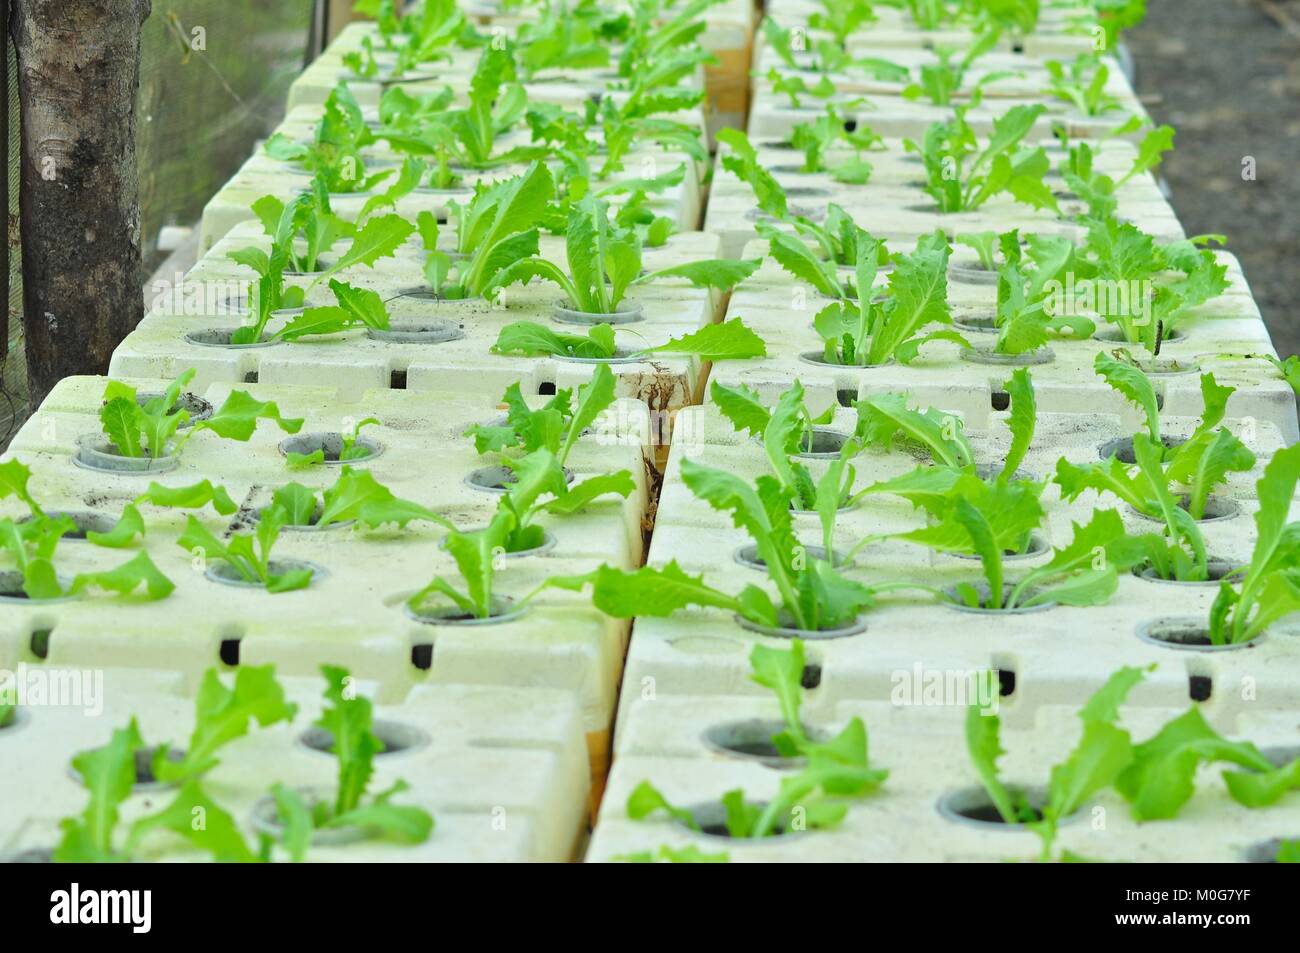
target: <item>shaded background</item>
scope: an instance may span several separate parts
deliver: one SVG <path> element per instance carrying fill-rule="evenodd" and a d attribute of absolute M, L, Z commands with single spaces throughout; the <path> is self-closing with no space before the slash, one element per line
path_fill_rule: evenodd
<path fill-rule="evenodd" d="M 272 132 L 282 116 L 289 85 L 304 66 L 312 43 L 315 0 L 153 0 L 153 10 L 143 27 L 137 117 L 144 282 L 166 255 L 157 246 L 160 231 L 167 225 L 196 223 L 208 199 L 252 153 L 254 142 Z M 26 415 L 26 375 L 21 346 L 22 291 L 18 217 L 19 155 L 17 83 L 12 43 L 9 47 L 9 210 L 10 282 L 6 347 L 0 353 L 0 448 Z M 195 27 L 203 27 L 206 50 L 186 50 L 181 38 L 191 39 Z"/>
<path fill-rule="evenodd" d="M 1171 200 L 1188 234 L 1224 233 L 1230 250 L 1238 255 L 1280 355 L 1300 353 L 1300 316 L 1297 312 L 1297 262 L 1300 257 L 1300 40 L 1300 0 L 1149 0 L 1146 22 L 1124 35 L 1137 65 L 1136 85 L 1155 121 L 1172 125 L 1177 130 L 1176 149 L 1160 168 L 1172 190 Z M 1242 162 L 1248 155 L 1256 160 L 1257 181 L 1242 181 Z"/>
<path fill-rule="evenodd" d="M 1300 353 L 1300 321 L 1293 305 L 1296 263 L 1300 250 L 1300 0 L 1150 0 L 1146 23 L 1125 34 L 1137 64 L 1137 88 L 1155 119 L 1177 128 L 1176 150 L 1161 169 L 1172 190 L 1172 202 L 1189 233 L 1223 232 L 1242 263 L 1280 354 Z M 145 276 L 153 272 L 164 256 L 156 244 L 163 226 L 194 224 L 207 200 L 279 121 L 289 86 L 315 46 L 316 9 L 328 7 L 334 21 L 343 21 L 349 0 L 167 0 L 153 0 L 153 12 L 144 25 L 139 103 L 140 184 Z M 25 373 L 19 337 L 22 299 L 18 242 L 17 86 L 10 49 L 9 237 L 11 277 L 6 348 L 0 349 L 0 448 L 25 415 Z M 205 28 L 206 51 L 188 52 L 180 42 L 197 26 Z M 1242 181 L 1242 162 L 1248 155 L 1256 160 L 1256 181 Z"/>

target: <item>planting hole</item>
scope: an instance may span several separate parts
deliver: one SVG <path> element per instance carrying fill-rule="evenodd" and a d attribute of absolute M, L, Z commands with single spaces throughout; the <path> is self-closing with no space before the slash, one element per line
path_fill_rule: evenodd
<path fill-rule="evenodd" d="M 383 745 L 383 750 L 377 753 L 380 756 L 394 755 L 422 748 L 430 744 L 430 738 L 426 733 L 416 727 L 397 722 L 380 719 L 374 719 L 371 729 Z M 303 732 L 298 739 L 299 743 L 307 748 L 320 753 L 331 754 L 335 744 L 334 733 L 318 726 L 313 726 Z"/>
<path fill-rule="evenodd" d="M 408 616 L 419 622 L 434 625 L 467 626 L 485 626 L 511 622 L 523 616 L 527 610 L 526 606 L 519 608 L 515 606 L 514 600 L 508 597 L 494 597 L 489 615 L 484 617 L 473 614 L 453 605 L 444 606 L 412 608 L 408 603 L 405 610 Z"/>
<path fill-rule="evenodd" d="M 738 548 L 734 555 L 735 561 L 746 568 L 762 571 L 766 571 L 766 563 L 759 552 L 757 545 L 748 544 Z M 808 559 L 814 561 L 824 561 L 828 558 L 824 547 L 816 546 L 806 546 L 803 551 Z M 833 553 L 833 563 L 836 568 L 841 568 L 852 564 L 852 559 L 846 560 L 844 556 L 838 553 Z"/>
<path fill-rule="evenodd" d="M 495 493 L 505 493 L 517 480 L 517 476 L 506 466 L 491 466 L 474 469 L 466 478 L 466 482 L 473 488 L 481 491 Z M 574 476 L 568 468 L 564 468 L 564 472 L 566 483 L 572 483 Z"/>
<path fill-rule="evenodd" d="M 399 389 L 403 390 L 407 389 L 407 370 L 393 370 L 390 374 L 390 378 L 389 385 L 390 389 Z"/>
<path fill-rule="evenodd" d="M 1155 568 L 1149 565 L 1141 565 L 1133 568 L 1133 574 L 1145 581 L 1169 585 L 1195 586 L 1208 587 L 1212 586 L 1217 587 L 1219 582 L 1241 567 L 1236 564 L 1228 561 L 1211 558 L 1207 560 L 1207 580 L 1201 581 L 1184 581 L 1165 579 L 1159 576 Z"/>
<path fill-rule="evenodd" d="M 999 686 L 999 696 L 1005 698 L 1011 697 L 1014 694 L 1017 684 L 1015 671 L 1006 669 L 999 668 L 997 671 Z"/>
<path fill-rule="evenodd" d="M 811 691 L 819 687 L 822 679 L 822 665 L 814 663 L 809 663 L 804 666 L 801 676 L 800 684 L 803 689 Z"/>
<path fill-rule="evenodd" d="M 1193 702 L 1201 702 L 1208 701 L 1212 694 L 1212 680 L 1210 676 L 1196 675 L 1190 675 L 1188 680 L 1189 684 L 1189 696 Z"/>
<path fill-rule="evenodd" d="M 48 658 L 52 629 L 37 629 L 31 633 L 29 641 L 29 647 L 32 655 L 39 659 L 44 660 Z"/>
<path fill-rule="evenodd" d="M 783 755 L 772 741 L 773 736 L 785 731 L 785 724 L 778 720 L 756 718 L 719 724 L 706 729 L 701 738 L 705 746 L 715 751 L 738 758 L 757 761 L 771 767 L 792 767 L 804 760 L 801 756 Z M 826 732 L 805 727 L 805 732 L 809 739 L 818 743 L 826 740 Z"/>
<path fill-rule="evenodd" d="M 1115 455 L 1120 462 L 1130 465 L 1136 464 L 1136 460 L 1133 445 L 1133 436 L 1111 439 L 1100 445 L 1098 451 L 1099 459 L 1106 460 Z M 1186 442 L 1186 437 L 1162 436 L 1161 441 L 1166 450 L 1174 449 Z"/>
<path fill-rule="evenodd" d="M 841 388 L 836 390 L 836 397 L 838 405 L 842 407 L 849 408 L 853 407 L 858 397 L 858 392 L 856 388 Z"/>
<path fill-rule="evenodd" d="M 53 848 L 37 847 L 23 850 L 3 858 L 3 863 L 54 863 L 54 852 Z"/>
<path fill-rule="evenodd" d="M 700 833 L 713 837 L 732 839 L 726 821 L 726 810 L 720 802 L 711 802 L 687 807 Z M 779 822 L 773 826 L 772 836 L 785 836 L 788 831 L 788 822 Z M 766 802 L 754 802 L 754 806 L 762 809 L 766 807 Z M 674 822 L 683 827 L 688 827 L 680 822 Z"/>
<path fill-rule="evenodd" d="M 1199 617 L 1173 617 L 1158 619 L 1140 624 L 1137 628 L 1137 634 L 1143 641 L 1169 649 L 1209 652 L 1227 651 L 1250 648 L 1257 644 L 1258 639 L 1243 643 L 1215 645 L 1211 640 L 1204 620 Z"/>
<path fill-rule="evenodd" d="M 342 434 L 337 432 L 302 434 L 287 438 L 279 444 L 280 452 L 286 456 L 291 453 L 308 455 L 319 451 L 323 452 L 325 465 L 352 464 L 373 459 L 383 453 L 385 447 L 378 442 L 363 436 L 356 439 L 344 457 L 345 449 Z"/>
<path fill-rule="evenodd" d="M 1245 853 L 1245 861 L 1249 863 L 1276 863 L 1284 838 L 1279 837 L 1266 840 L 1255 844 L 1248 848 Z M 1295 837 L 1285 839 L 1287 840 L 1300 839 L 1300 833 Z"/>
<path fill-rule="evenodd" d="M 247 384 L 255 384 L 259 382 L 259 375 L 257 370 L 246 372 L 243 378 L 243 382 Z"/>
<path fill-rule="evenodd" d="M 263 581 L 246 579 L 229 563 L 223 561 L 211 563 L 205 572 L 205 577 L 214 582 L 235 587 L 257 589 L 264 588 Z M 311 570 L 312 576 L 310 582 L 314 583 L 325 572 L 319 567 L 306 561 L 293 559 L 271 559 L 267 566 L 270 575 L 279 576 L 302 570 Z"/>
<path fill-rule="evenodd" d="M 537 395 L 548 396 L 554 396 L 556 393 L 556 384 L 552 381 L 544 381 L 539 383 L 537 390 Z"/>
<path fill-rule="evenodd" d="M 867 624 L 862 615 L 851 622 L 837 627 L 808 630 L 797 628 L 792 617 L 783 610 L 778 614 L 779 626 L 769 626 L 754 622 L 737 614 L 734 619 L 743 629 L 774 638 L 798 638 L 808 641 L 822 641 L 849 637 L 861 634 L 867 630 Z"/>
<path fill-rule="evenodd" d="M 61 537 L 61 541 L 85 541 L 88 532 L 105 533 L 113 529 L 116 521 L 109 515 L 87 511 L 52 511 L 45 514 L 54 520 L 65 517 L 73 522 L 75 529 Z M 24 525 L 34 519 L 29 516 L 18 522 Z"/>
<path fill-rule="evenodd" d="M 974 826 L 989 831 L 997 830 L 1004 831 L 1027 830 L 1023 824 L 1009 824 L 1005 822 L 983 787 L 968 787 L 949 792 L 941 797 L 938 806 L 939 814 L 951 822 Z M 1042 820 L 1042 807 L 1047 801 L 1047 792 L 1038 788 L 1027 789 L 1008 787 L 1013 799 L 1024 797 L 1028 803 L 1033 820 Z M 1077 811 L 1060 822 L 1065 823 L 1077 817 Z"/>
<path fill-rule="evenodd" d="M 1002 391 L 995 391 L 991 393 L 991 406 L 994 411 L 1006 411 L 1010 405 L 1010 396 L 1008 392 Z"/>
<path fill-rule="evenodd" d="M 414 668 L 423 671 L 428 671 L 432 668 L 434 649 L 433 643 L 423 643 L 412 646 L 411 653 L 411 661 Z"/>
<path fill-rule="evenodd" d="M 225 638 L 220 642 L 218 655 L 221 662 L 228 667 L 237 667 L 240 663 L 240 638 Z"/>

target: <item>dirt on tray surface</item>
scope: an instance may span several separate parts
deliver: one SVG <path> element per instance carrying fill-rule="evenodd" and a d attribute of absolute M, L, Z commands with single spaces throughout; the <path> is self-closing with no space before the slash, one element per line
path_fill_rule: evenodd
<path fill-rule="evenodd" d="M 1300 0 L 1150 0 L 1146 22 L 1124 34 L 1135 60 L 1137 87 L 1154 119 L 1177 128 L 1176 149 L 1161 168 L 1172 192 L 1172 202 L 1188 234 L 1222 233 L 1228 236 L 1228 246 L 1240 259 L 1277 349 L 1283 356 L 1300 352 L 1300 282 L 1297 278 L 1297 259 L 1300 254 L 1300 41 Z M 1242 170 L 1249 158 L 1254 158 L 1255 180 L 1244 180 Z"/>

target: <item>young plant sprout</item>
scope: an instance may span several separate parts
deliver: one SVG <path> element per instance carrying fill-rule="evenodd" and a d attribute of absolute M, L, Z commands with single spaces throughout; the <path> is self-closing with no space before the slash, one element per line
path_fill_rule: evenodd
<path fill-rule="evenodd" d="M 948 340 L 969 348 L 966 339 L 950 327 L 921 335 L 923 329 L 933 324 L 952 325 L 947 296 L 947 266 L 951 250 L 941 231 L 920 238 L 912 255 L 893 255 L 894 266 L 887 279 L 886 293 L 876 298 L 864 290 L 874 287 L 879 258 L 877 241 L 864 232 L 858 236 L 856 271 L 857 300 L 839 300 L 822 309 L 813 320 L 815 329 L 824 342 L 822 359 L 825 363 L 846 366 L 875 366 L 895 360 L 906 365 L 916 358 L 924 345 L 935 340 Z"/>
<path fill-rule="evenodd" d="M 248 441 L 260 420 L 270 420 L 290 434 L 297 433 L 303 423 L 302 418 L 283 418 L 275 403 L 258 401 L 245 391 L 232 391 L 224 402 L 209 418 L 191 421 L 189 412 L 177 404 L 184 387 L 196 376 L 192 367 L 170 384 L 163 395 L 141 401 L 134 387 L 118 381 L 109 380 L 104 393 L 100 417 L 103 430 L 116 454 L 124 457 L 157 459 L 165 455 L 179 455 L 185 445 L 199 433 L 211 432 L 224 439 Z"/>
<path fill-rule="evenodd" d="M 642 274 L 641 244 L 635 230 L 618 227 L 610 222 L 608 203 L 589 195 L 570 207 L 566 233 L 567 268 L 539 256 L 523 258 L 500 270 L 486 288 L 485 295 L 518 282 L 527 282 L 535 277 L 555 284 L 564 294 L 566 307 L 591 315 L 608 316 L 618 312 L 629 290 L 659 279 L 684 278 L 694 287 L 728 291 L 758 268 L 760 261 L 710 260 L 695 261 Z"/>
<path fill-rule="evenodd" d="M 749 583 L 735 596 L 706 585 L 702 576 L 689 576 L 674 560 L 662 568 L 647 566 L 630 573 L 605 565 L 589 575 L 566 581 L 566 588 L 580 588 L 587 583 L 592 584 L 594 606 L 612 617 L 665 616 L 692 605 L 728 610 L 753 625 L 823 632 L 848 626 L 875 601 L 875 591 L 845 575 L 826 558 L 819 558 L 802 545 L 794 535 L 792 511 L 793 492 L 768 475 L 760 476 L 753 485 L 730 473 L 686 461 L 682 465 L 682 479 L 694 494 L 718 510 L 731 513 L 734 523 L 750 535 L 766 574 L 778 594 L 775 602 L 765 588 Z"/>
<path fill-rule="evenodd" d="M 1280 765 L 1271 760 L 1249 741 L 1232 741 L 1221 736 L 1207 723 L 1199 707 L 1194 704 L 1182 715 L 1170 720 L 1150 739 L 1134 746 L 1132 763 L 1116 778 L 1115 788 L 1129 803 L 1132 816 L 1141 822 L 1174 818 L 1194 795 L 1196 774 L 1204 765 L 1226 763 L 1239 769 L 1224 771 L 1223 778 L 1230 797 L 1247 808 L 1262 808 L 1276 803 L 1290 790 L 1300 789 L 1300 758 L 1293 758 Z"/>
<path fill-rule="evenodd" d="M 1218 264 L 1213 252 L 1200 246 L 1218 240 L 1218 236 L 1204 236 L 1162 245 L 1133 225 L 1111 219 L 1093 225 L 1089 231 L 1087 250 L 1096 265 L 1095 277 L 1099 285 L 1125 289 L 1127 293 L 1096 295 L 1095 309 L 1103 320 L 1116 325 L 1125 342 L 1141 345 L 1153 354 L 1158 354 L 1162 343 L 1172 335 L 1189 310 L 1209 301 L 1227 290 L 1226 265 Z M 1170 282 L 1167 272 L 1181 272 L 1183 276 Z"/>
<path fill-rule="evenodd" d="M 374 417 L 366 417 L 356 422 L 348 432 L 339 434 L 341 445 L 336 459 L 340 462 L 353 462 L 368 458 L 373 451 L 360 442 L 361 430 L 368 426 L 381 426 L 381 421 Z M 286 462 L 289 468 L 294 470 L 305 469 L 322 464 L 327 460 L 324 448 L 319 447 L 309 453 L 286 452 Z"/>
<path fill-rule="evenodd" d="M 1265 468 L 1263 475 L 1256 485 L 1256 497 L 1260 506 L 1255 515 L 1256 539 L 1250 562 L 1241 574 L 1240 588 L 1234 588 L 1230 578 L 1222 581 L 1209 615 L 1209 638 L 1214 645 L 1246 643 L 1266 631 L 1271 625 L 1300 608 L 1300 544 L 1300 522 L 1289 521 L 1289 513 L 1300 472 L 1300 449 L 1299 445 L 1278 450 Z"/>
<path fill-rule="evenodd" d="M 621 353 L 615 343 L 615 327 L 609 324 L 594 324 L 582 335 L 557 332 L 545 325 L 529 321 L 517 321 L 502 327 L 491 353 L 518 356 L 554 356 L 602 361 L 617 357 L 621 359 L 634 360 L 661 354 L 681 354 L 697 356 L 701 361 L 741 360 L 767 356 L 764 340 L 737 317 L 718 324 L 705 325 L 698 330 L 681 335 L 664 343 Z"/>
<path fill-rule="evenodd" d="M 1045 801 L 1035 805 L 1026 790 L 1003 781 L 997 762 L 1002 754 L 999 717 L 978 703 L 968 707 L 965 724 L 968 755 L 982 785 L 1003 824 L 1023 826 L 1037 835 L 1041 843 L 1040 862 L 1051 862 L 1060 823 L 1082 808 L 1090 797 L 1111 786 L 1133 761 L 1134 750 L 1129 732 L 1117 725 L 1120 706 L 1145 674 L 1140 668 L 1126 667 L 1115 672 L 1078 712 L 1084 730 L 1070 754 L 1051 768 Z M 1083 859 L 1065 849 L 1057 860 L 1076 861 Z"/>
<path fill-rule="evenodd" d="M 279 820 L 284 828 L 284 842 L 295 861 L 302 860 L 314 832 L 358 827 L 368 836 L 410 844 L 424 843 L 434 831 L 434 818 L 420 806 L 393 804 L 394 797 L 410 789 L 406 782 L 399 780 L 384 791 L 366 797 L 374 772 L 374 757 L 386 750 L 383 741 L 373 732 L 373 704 L 354 689 L 352 676 L 343 668 L 324 664 L 321 668 L 327 683 L 324 696 L 329 704 L 314 725 L 332 738 L 331 752 L 337 761 L 337 782 L 333 799 L 310 800 L 296 790 L 277 784 L 272 789 Z"/>
<path fill-rule="evenodd" d="M 220 862 L 253 862 L 270 859 L 267 852 L 260 857 L 249 849 L 235 819 L 205 794 L 194 776 L 183 782 L 174 799 L 164 808 L 137 818 L 120 833 L 122 808 L 131 795 L 137 780 L 138 756 L 146 750 L 137 723 L 133 718 L 126 728 L 115 730 L 106 746 L 79 753 L 71 762 L 87 791 L 89 803 L 81 814 L 60 821 L 61 838 L 52 855 L 55 863 L 120 863 L 140 859 L 140 849 L 153 833 L 167 830 Z M 194 824 L 193 818 L 202 815 L 204 824 Z"/>
<path fill-rule="evenodd" d="M 424 268 L 426 282 L 433 293 L 449 299 L 481 297 L 500 271 L 508 264 L 538 253 L 539 227 L 547 222 L 555 189 L 554 177 L 542 162 L 534 162 L 521 175 L 491 183 L 476 183 L 473 197 L 463 206 L 453 201 L 447 204 L 456 222 L 455 249 L 456 260 L 453 264 L 452 255 L 438 249 L 439 230 L 435 218 L 426 212 L 418 215 L 418 227 L 427 255 Z"/>
<path fill-rule="evenodd" d="M 259 666 L 241 666 L 236 673 L 233 688 L 226 688 L 216 669 L 207 669 L 201 682 L 195 700 L 194 726 L 188 745 L 183 749 L 173 749 L 164 744 L 154 749 L 150 762 L 150 772 L 155 780 L 169 785 L 199 779 L 219 763 L 218 752 L 231 742 L 249 733 L 254 722 L 263 727 L 294 720 L 298 707 L 286 700 L 284 690 L 276 679 L 274 665 Z"/>
<path fill-rule="evenodd" d="M 973 109 L 982 102 L 984 87 L 1013 78 L 1021 78 L 1023 74 L 1013 71 L 993 71 L 983 74 L 969 89 L 964 88 L 966 75 L 977 60 L 995 48 L 1000 38 L 999 30 L 988 30 L 975 37 L 975 41 L 959 60 L 953 61 L 958 51 L 950 48 L 938 47 L 934 50 L 936 62 L 919 66 L 919 80 L 904 88 L 902 95 L 909 100 L 927 99 L 934 106 L 951 106 L 959 93 L 965 93 Z"/>
<path fill-rule="evenodd" d="M 756 393 L 745 387 L 729 388 L 715 380 L 710 391 L 713 402 L 736 429 L 762 441 L 773 474 L 783 488 L 792 494 L 794 509 L 821 512 L 824 504 L 832 515 L 848 495 L 853 479 L 853 468 L 846 464 L 861 447 L 848 440 L 839 450 L 843 466 L 830 468 L 820 481 L 815 480 L 807 467 L 798 459 L 799 455 L 817 452 L 818 429 L 830 423 L 834 414 L 834 406 L 815 416 L 810 413 L 804 401 L 804 390 L 798 381 L 780 396 L 775 407 L 770 410 L 763 405 Z"/>
<path fill-rule="evenodd" d="M 1166 125 L 1151 129 L 1142 140 L 1132 166 L 1116 181 L 1094 169 L 1094 147 L 1085 141 L 1069 147 L 1068 158 L 1059 169 L 1061 176 L 1076 195 L 1087 202 L 1089 209 L 1087 216 L 1080 216 L 1083 221 L 1093 223 L 1104 223 L 1114 220 L 1117 206 L 1116 191 L 1137 176 L 1154 171 L 1161 163 L 1165 154 L 1174 149 L 1175 129 Z M 1226 240 L 1219 236 L 1205 236 L 1205 240 L 1213 237 L 1221 243 Z"/>
<path fill-rule="evenodd" d="M 1038 208 L 1057 210 L 1057 202 L 1043 177 L 1050 171 L 1050 162 L 1043 148 L 1022 148 L 1021 143 L 1047 108 L 1041 105 L 1015 105 L 994 122 L 992 134 L 982 150 L 965 117 L 969 106 L 954 106 L 954 117 L 947 122 L 935 123 L 928 128 L 920 144 L 910 139 L 904 140 L 906 149 L 921 156 L 927 180 L 924 190 L 936 200 L 940 213 L 972 212 L 999 194 L 1007 191 L 1016 201 Z"/>
<path fill-rule="evenodd" d="M 1053 306 L 1054 287 L 1059 286 L 1060 269 L 1069 263 L 1072 246 L 1068 239 L 1040 240 L 1032 248 L 1049 257 L 1036 260 L 1038 267 L 1032 269 L 1022 252 L 1018 231 L 1013 230 L 998 237 L 1003 264 L 998 269 L 996 310 L 993 323 L 997 338 L 992 353 L 1014 355 L 1031 353 L 1043 347 L 1053 338 L 1086 339 L 1096 331 L 1095 324 L 1088 318 L 1065 311 L 1057 314 Z"/>
<path fill-rule="evenodd" d="M 325 192 L 336 194 L 367 192 L 394 172 L 390 168 L 370 175 L 366 174 L 362 149 L 374 142 L 374 136 L 364 119 L 360 106 L 346 83 L 340 83 L 331 92 L 324 105 L 324 113 L 316 128 L 313 140 L 309 143 L 297 142 L 278 132 L 266 141 L 265 150 L 272 158 L 297 164 L 307 171 Z"/>
<path fill-rule="evenodd" d="M 725 837 L 753 839 L 771 837 L 802 828 L 827 829 L 838 826 L 847 815 L 852 800 L 862 798 L 880 788 L 890 772 L 869 764 L 867 726 L 855 716 L 832 738 L 823 742 L 811 740 L 800 718 L 804 664 L 804 642 L 795 638 L 787 651 L 755 645 L 750 655 L 751 679 L 774 692 L 781 708 L 784 728 L 772 737 L 773 748 L 783 757 L 805 759 L 805 767 L 782 778 L 776 796 L 769 802 L 749 802 L 741 790 L 732 790 L 721 796 L 725 819 Z M 627 813 L 634 820 L 641 820 L 660 811 L 694 831 L 702 830 L 694 811 L 674 806 L 648 781 L 642 781 L 628 798 Z M 802 816 L 795 813 L 796 806 L 802 809 Z"/>
<path fill-rule="evenodd" d="M 271 552 L 283 527 L 288 524 L 289 516 L 281 505 L 273 505 L 262 510 L 252 533 L 232 534 L 225 544 L 192 515 L 187 518 L 186 529 L 176 541 L 179 546 L 209 562 L 219 562 L 228 566 L 242 583 L 263 587 L 268 593 L 277 594 L 305 588 L 312 582 L 313 568 L 300 564 L 285 565 L 271 559 Z"/>
<path fill-rule="evenodd" d="M 631 472 L 625 470 L 594 476 L 570 486 L 564 466 L 578 439 L 615 400 L 615 379 L 608 367 L 600 365 L 589 382 L 578 389 L 576 405 L 568 391 L 560 393 L 538 410 L 532 411 L 523 400 L 517 382 L 508 389 L 505 396 L 509 411 L 505 425 L 477 426 L 470 429 L 479 452 L 500 451 L 508 475 L 498 511 L 508 512 L 513 520 L 504 544 L 505 553 L 518 553 L 533 550 L 545 542 L 545 529 L 534 521 L 542 512 L 563 517 L 581 511 L 602 496 L 615 495 L 625 498 L 637 488 Z M 525 451 L 523 456 L 516 455 L 519 448 Z"/>
<path fill-rule="evenodd" d="M 1057 60 L 1047 60 L 1044 64 L 1050 77 L 1050 85 L 1043 91 L 1055 99 L 1071 104 L 1082 116 L 1097 117 L 1113 111 L 1123 110 L 1122 102 L 1105 91 L 1111 72 L 1102 57 L 1096 54 L 1080 53 L 1072 62 L 1067 63 Z"/>
<path fill-rule="evenodd" d="M 1165 439 L 1161 434 L 1158 397 L 1145 372 L 1130 363 L 1098 353 L 1095 365 L 1098 373 L 1115 389 L 1144 413 L 1146 430 L 1132 436 L 1134 465 L 1123 462 L 1116 453 L 1100 463 L 1075 464 L 1063 458 L 1058 461 L 1055 480 L 1066 500 L 1071 502 L 1086 490 L 1112 493 L 1143 514 L 1165 522 L 1170 537 L 1185 536 L 1187 522 L 1204 519 L 1212 491 L 1233 472 L 1245 472 L 1255 467 L 1255 455 L 1222 424 L 1233 387 L 1218 385 L 1210 372 L 1200 377 L 1204 409 L 1198 427 L 1184 440 Z"/>

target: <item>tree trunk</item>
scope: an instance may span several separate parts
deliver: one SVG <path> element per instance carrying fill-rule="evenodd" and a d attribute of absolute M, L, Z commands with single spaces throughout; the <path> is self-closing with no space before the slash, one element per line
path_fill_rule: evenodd
<path fill-rule="evenodd" d="M 37 406 L 60 379 L 70 374 L 105 374 L 113 349 L 142 319 L 143 305 L 135 109 L 139 77 L 141 25 L 152 9 L 150 0 L 12 0 L 12 28 L 16 51 L 22 125 L 21 222 L 25 349 L 32 406 Z"/>

